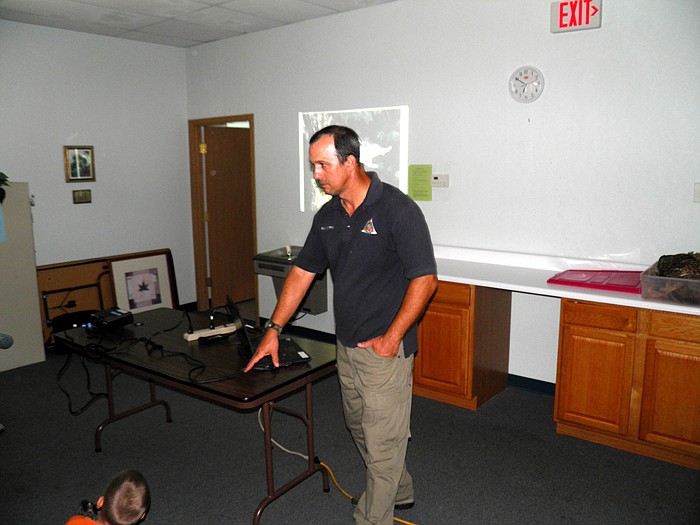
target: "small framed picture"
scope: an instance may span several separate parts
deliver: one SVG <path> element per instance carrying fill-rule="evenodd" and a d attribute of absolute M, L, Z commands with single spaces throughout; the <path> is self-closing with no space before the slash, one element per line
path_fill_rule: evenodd
<path fill-rule="evenodd" d="M 91 196 L 91 190 L 73 190 L 72 194 L 73 196 L 73 203 L 75 204 L 88 203 L 92 203 Z"/>
<path fill-rule="evenodd" d="M 64 146 L 64 154 L 65 176 L 66 182 L 88 182 L 95 181 L 94 146 Z"/>

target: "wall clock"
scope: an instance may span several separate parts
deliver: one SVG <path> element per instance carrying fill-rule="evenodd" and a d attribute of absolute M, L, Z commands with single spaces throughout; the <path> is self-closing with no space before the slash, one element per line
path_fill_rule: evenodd
<path fill-rule="evenodd" d="M 516 69 L 512 74 L 509 80 L 509 91 L 511 95 L 517 102 L 526 103 L 532 102 L 538 99 L 544 88 L 544 76 L 540 70 L 531 66 L 523 66 Z"/>

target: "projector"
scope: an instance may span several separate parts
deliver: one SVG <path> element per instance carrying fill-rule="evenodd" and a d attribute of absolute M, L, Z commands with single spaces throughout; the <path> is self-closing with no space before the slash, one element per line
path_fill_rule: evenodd
<path fill-rule="evenodd" d="M 131 312 L 117 308 L 110 308 L 105 310 L 99 311 L 91 314 L 93 321 L 93 326 L 94 326 L 100 329 L 112 329 L 124 326 L 133 322 L 133 315 Z"/>

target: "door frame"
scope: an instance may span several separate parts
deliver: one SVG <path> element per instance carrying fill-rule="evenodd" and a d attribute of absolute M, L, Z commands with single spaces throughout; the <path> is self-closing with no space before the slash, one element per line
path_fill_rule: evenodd
<path fill-rule="evenodd" d="M 201 156 L 199 149 L 201 137 L 199 128 L 211 125 L 220 125 L 232 122 L 249 122 L 250 130 L 250 172 L 252 201 L 251 205 L 252 213 L 250 225 L 253 231 L 253 252 L 257 253 L 256 203 L 255 170 L 254 119 L 253 114 L 240 115 L 188 120 L 189 151 L 190 163 L 190 183 L 192 218 L 197 309 L 201 311 L 209 309 L 207 278 L 207 263 L 204 206 L 203 175 Z M 255 313 L 257 318 L 259 293 L 257 279 L 255 279 Z"/>

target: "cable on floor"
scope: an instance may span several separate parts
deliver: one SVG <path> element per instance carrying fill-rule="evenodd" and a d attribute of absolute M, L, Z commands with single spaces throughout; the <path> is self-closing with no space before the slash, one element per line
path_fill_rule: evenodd
<path fill-rule="evenodd" d="M 328 473 L 337 489 L 347 498 L 352 502 L 353 496 L 346 491 L 339 485 L 333 472 L 327 464 L 320 460 L 316 459 L 319 465 L 323 467 Z M 273 438 L 271 438 L 271 443 L 284 452 L 289 454 L 298 456 L 308 461 L 308 456 L 300 452 L 291 450 L 283 446 Z M 411 522 L 395 517 L 393 517 L 393 520 L 404 525 L 418 525 Z M 264 432 L 264 428 L 261 417 L 262 411 L 261 407 L 258 411 L 258 421 L 260 429 Z"/>
<path fill-rule="evenodd" d="M 67 370 L 72 359 L 72 353 L 69 353 L 64 364 L 59 371 L 56 379 L 59 389 L 65 394 L 68 399 L 68 406 L 70 414 L 74 416 L 80 415 L 93 405 L 93 403 L 100 399 L 107 398 L 107 393 L 97 392 L 99 393 L 93 392 L 91 386 L 90 373 L 85 362 L 84 356 L 81 356 L 81 363 L 86 375 L 86 386 L 90 399 L 87 403 L 80 408 L 76 409 L 73 408 L 72 399 L 70 393 L 64 387 L 61 382 L 62 377 Z"/>

